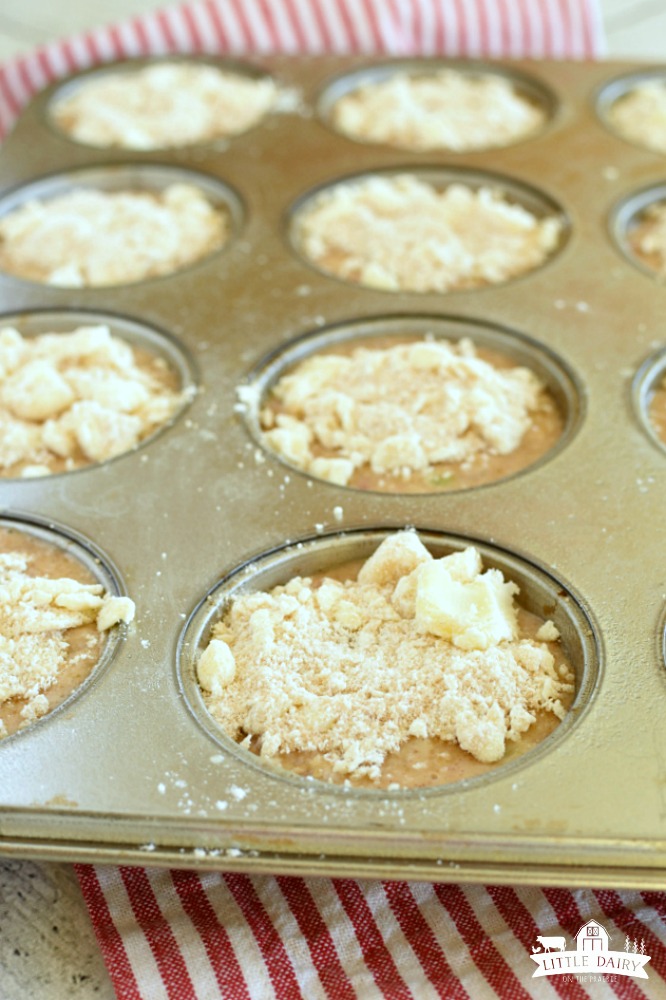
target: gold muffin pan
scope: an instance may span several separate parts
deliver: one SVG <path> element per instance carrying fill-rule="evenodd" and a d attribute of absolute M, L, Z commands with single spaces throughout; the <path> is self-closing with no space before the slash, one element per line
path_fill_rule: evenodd
<path fill-rule="evenodd" d="M 330 129 L 324 96 L 350 73 L 385 71 L 363 59 L 268 59 L 257 66 L 302 95 L 297 110 L 271 113 L 260 125 L 224 144 L 146 153 L 91 149 L 67 140 L 48 123 L 55 86 L 28 107 L 0 154 L 6 191 L 0 194 L 0 213 L 53 183 L 151 177 L 164 170 L 206 179 L 231 210 L 236 234 L 227 248 L 172 276 L 111 288 L 62 290 L 0 274 L 6 319 L 28 333 L 41 331 L 39 315 L 60 330 L 88 316 L 110 316 L 127 340 L 140 327 L 196 393 L 188 407 L 140 448 L 108 463 L 45 479 L 2 480 L 3 514 L 87 540 L 137 604 L 137 618 L 91 685 L 39 723 L 0 743 L 0 852 L 8 855 L 275 872 L 546 884 L 666 887 L 666 847 L 662 801 L 666 691 L 663 646 L 666 597 L 666 545 L 660 530 L 666 459 L 647 429 L 643 409 L 663 368 L 665 288 L 627 260 L 619 244 L 617 206 L 664 182 L 665 158 L 632 146 L 608 131 L 596 106 L 601 87 L 636 67 L 566 63 L 498 64 L 501 73 L 517 73 L 552 98 L 547 128 L 521 143 L 484 153 L 409 153 L 349 140 Z M 193 678 L 192 660 L 222 602 L 239 587 L 268 586 L 292 574 L 367 553 L 388 530 L 416 526 L 438 554 L 472 542 L 521 585 L 523 603 L 557 621 L 577 673 L 577 702 L 563 725 L 532 753 L 479 779 L 411 792 L 350 790 L 275 772 L 211 729 Z M 236 391 L 243 382 L 269 387 L 283 364 L 351 336 L 403 334 L 428 329 L 436 335 L 489 340 L 544 376 L 563 408 L 567 427 L 559 447 L 521 474 L 477 489 L 405 496 L 345 489 L 297 473 L 260 445 L 253 413 L 243 412 Z M 444 295 L 384 292 L 341 283 L 303 262 L 289 239 L 294 209 L 307 195 L 348 176 L 407 169 L 463 179 L 507 178 L 512 191 L 533 190 L 568 219 L 567 240 L 546 265 L 510 284 Z"/>

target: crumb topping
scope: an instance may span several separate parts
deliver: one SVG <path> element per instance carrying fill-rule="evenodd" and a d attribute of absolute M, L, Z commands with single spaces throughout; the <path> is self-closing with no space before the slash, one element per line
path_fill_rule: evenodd
<path fill-rule="evenodd" d="M 0 270 L 31 280 L 62 287 L 96 287 L 134 282 L 171 273 L 198 260 L 224 245 L 230 237 L 228 216 L 212 205 L 200 190 L 190 183 L 171 184 L 161 192 L 78 189 L 46 201 L 31 200 L 0 219 Z"/>
<path fill-rule="evenodd" d="M 348 354 L 319 354 L 306 359 L 277 381 L 260 417 L 266 443 L 293 464 L 331 482 L 346 486 L 357 469 L 368 465 L 373 472 L 407 480 L 413 473 L 430 474 L 440 462 L 466 463 L 481 454 L 508 454 L 517 448 L 531 423 L 534 412 L 545 406 L 545 385 L 526 367 L 500 369 L 479 358 L 473 343 L 468 338 L 457 342 L 431 339 L 383 348 L 356 348 Z"/>
<path fill-rule="evenodd" d="M 666 202 L 650 205 L 641 216 L 635 228 L 629 232 L 629 241 L 635 252 L 660 274 L 666 276 Z"/>
<path fill-rule="evenodd" d="M 101 584 L 86 584 L 71 578 L 55 578 L 31 574 L 32 556 L 21 552 L 0 553 L 0 706 L 12 699 L 21 699 L 26 702 L 20 714 L 26 722 L 44 714 L 50 707 L 47 692 L 56 682 L 65 664 L 89 656 L 88 648 L 96 646 L 94 634 L 88 637 L 88 643 L 72 659 L 68 635 L 86 626 L 95 625 L 97 632 L 106 631 L 120 622 L 131 623 L 135 610 L 134 603 L 128 598 L 107 594 Z"/>
<path fill-rule="evenodd" d="M 563 660 L 558 664 L 548 644 L 521 636 L 514 600 L 518 588 L 497 570 L 483 568 L 478 552 L 472 548 L 435 561 L 414 532 L 404 531 L 388 537 L 362 567 L 356 580 L 298 577 L 269 591 L 238 595 L 212 631 L 210 642 L 199 661 L 198 675 L 208 709 L 219 725 L 235 739 L 248 745 L 254 738 L 264 758 L 296 751 L 319 751 L 339 774 L 379 777 L 384 756 L 412 738 L 435 738 L 457 744 L 480 761 L 493 762 L 503 758 L 507 741 L 516 741 L 535 721 L 535 712 L 551 712 L 561 719 L 565 713 L 562 697 L 574 690 L 574 674 Z"/>
<path fill-rule="evenodd" d="M 295 228 L 300 246 L 307 257 L 324 270 L 346 280 L 379 289 L 424 292 L 442 292 L 499 283 L 539 266 L 557 247 L 562 231 L 562 221 L 554 216 L 539 219 L 521 205 L 508 202 L 502 192 L 485 187 L 474 190 L 457 182 L 440 190 L 410 174 L 390 176 L 374 176 L 338 184 L 316 196 L 299 214 Z"/>
<path fill-rule="evenodd" d="M 540 129 L 546 120 L 544 110 L 517 93 L 511 81 L 499 76 L 484 75 L 474 76 L 449 69 L 444 69 L 434 73 L 419 75 L 396 73 L 389 78 L 362 86 L 336 101 L 332 116 L 335 127 L 351 137 L 370 143 L 385 143 L 399 148 L 412 150 L 447 149 L 458 152 L 486 149 L 510 144 Z"/>
<path fill-rule="evenodd" d="M 637 85 L 612 105 L 608 113 L 608 118 L 613 127 L 627 140 L 657 152 L 666 153 L 666 80 L 654 80 Z"/>
<path fill-rule="evenodd" d="M 251 128 L 268 112 L 276 99 L 277 89 L 273 81 L 266 77 L 254 78 L 208 65 L 196 65 L 180 62 L 161 62 L 132 72 L 109 74 L 82 84 L 68 97 L 61 98 L 54 107 L 53 116 L 58 126 L 75 140 L 94 146 L 146 150 L 182 146 L 234 136 Z"/>
<path fill-rule="evenodd" d="M 71 470 L 87 464 L 106 460 L 133 448 L 168 420 L 184 402 L 185 394 L 172 390 L 173 375 L 161 358 L 139 356 L 129 344 L 112 334 L 107 326 L 79 327 L 68 333 L 47 333 L 33 337 L 24 337 L 13 327 L 0 328 L 0 475 L 29 477 Z"/>

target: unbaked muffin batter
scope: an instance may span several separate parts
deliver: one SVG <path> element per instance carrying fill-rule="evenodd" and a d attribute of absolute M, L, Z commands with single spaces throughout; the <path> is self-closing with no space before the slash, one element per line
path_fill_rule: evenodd
<path fill-rule="evenodd" d="M 65 700 L 91 672 L 100 657 L 104 644 L 104 633 L 120 622 L 130 623 L 134 616 L 134 604 L 129 598 L 109 595 L 79 561 L 55 545 L 50 545 L 21 531 L 0 527 L 0 737 L 10 735 L 44 715 Z"/>
<path fill-rule="evenodd" d="M 277 96 L 277 88 L 269 77 L 256 78 L 207 64 L 181 61 L 160 61 L 137 70 L 106 74 L 82 81 L 72 93 L 58 100 L 53 109 L 53 118 L 59 128 L 74 139 L 91 146 L 146 150 L 183 146 L 212 141 L 240 134 L 259 122 L 272 106 Z"/>
<path fill-rule="evenodd" d="M 339 183 L 320 192 L 300 209 L 294 223 L 295 243 L 306 258 L 322 270 L 350 282 L 382 290 L 422 292 L 447 292 L 501 283 L 539 267 L 557 249 L 563 230 L 561 219 L 553 215 L 540 219 L 521 205 L 509 201 L 503 192 L 486 187 L 474 189 L 462 183 L 452 183 L 441 189 L 409 173 L 390 175 L 372 175 Z"/>
<path fill-rule="evenodd" d="M 0 327 L 0 477 L 29 477 L 73 470 L 90 464 L 107 460 L 134 448 L 169 420 L 184 403 L 188 394 L 178 389 L 176 376 L 163 359 L 134 347 L 111 333 L 106 325 L 76 328 L 70 332 L 48 333 L 26 338 L 14 327 Z"/>
<path fill-rule="evenodd" d="M 622 137 L 635 144 L 657 152 L 666 153 L 666 79 L 656 79 L 637 84 L 623 96 L 613 103 L 608 113 L 609 122 Z"/>
<path fill-rule="evenodd" d="M 661 277 L 666 277 L 666 202 L 659 202 L 649 206 L 637 219 L 634 226 L 629 230 L 627 237 L 629 245 L 638 258 Z"/>
<path fill-rule="evenodd" d="M 0 270 L 19 277 L 50 285 L 75 288 L 119 285 L 170 274 L 207 256 L 224 245 L 231 236 L 228 212 L 214 206 L 196 186 L 177 182 L 160 191 L 137 190 L 113 191 L 78 188 L 49 200 L 31 200 L 0 218 Z"/>
<path fill-rule="evenodd" d="M 532 464 L 555 444 L 563 430 L 563 417 L 550 392 L 535 374 L 500 353 L 476 347 L 468 338 L 457 342 L 428 338 L 402 343 L 371 342 L 342 345 L 308 357 L 276 381 L 261 407 L 259 417 L 265 444 L 301 470 L 336 484 L 388 492 L 430 492 L 471 487 L 502 478 Z M 252 387 L 239 387 L 239 395 L 251 405 Z"/>
<path fill-rule="evenodd" d="M 519 613 L 514 598 L 519 589 L 497 570 L 484 569 L 477 549 L 472 548 L 435 560 L 412 531 L 389 535 L 365 564 L 314 578 L 297 577 L 267 592 L 247 592 L 232 599 L 197 662 L 197 674 L 209 713 L 228 735 L 269 762 L 320 778 L 378 786 L 436 784 L 472 775 L 506 759 L 508 748 L 524 749 L 523 736 L 541 719 L 537 734 L 542 737 L 564 717 L 574 694 L 575 676 L 558 641 L 556 626 Z"/>
<path fill-rule="evenodd" d="M 365 83 L 342 97 L 334 105 L 331 118 L 336 129 L 361 142 L 381 143 L 413 151 L 444 149 L 459 152 L 488 149 L 511 144 L 536 132 L 545 124 L 545 111 L 518 92 L 511 81 L 501 76 L 486 74 L 473 75 L 452 69 L 442 69 L 431 73 L 396 72 L 384 79 Z"/>

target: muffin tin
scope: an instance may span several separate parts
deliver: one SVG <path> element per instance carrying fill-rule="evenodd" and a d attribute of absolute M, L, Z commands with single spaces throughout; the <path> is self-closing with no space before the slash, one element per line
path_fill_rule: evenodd
<path fill-rule="evenodd" d="M 260 67 L 302 94 L 298 110 L 272 113 L 257 128 L 222 145 L 143 154 L 93 150 L 65 139 L 49 123 L 49 105 L 58 87 L 43 92 L 27 109 L 0 153 L 7 196 L 16 205 L 24 185 L 124 171 L 196 171 L 233 198 L 235 237 L 225 250 L 171 276 L 114 288 L 63 290 L 0 275 L 6 319 L 31 333 L 46 324 L 109 314 L 126 333 L 136 324 L 154 331 L 185 383 L 194 379 L 199 389 L 190 406 L 142 447 L 111 462 L 43 480 L 2 480 L 3 515 L 87 540 L 137 604 L 137 618 L 93 684 L 30 728 L 0 743 L 0 853 L 17 856 L 309 874 L 422 878 L 427 880 L 666 887 L 662 789 L 664 760 L 666 549 L 659 526 L 666 475 L 666 453 L 647 431 L 643 408 L 662 369 L 664 286 L 623 256 L 620 208 L 642 191 L 664 183 L 665 158 L 632 146 L 609 132 L 595 106 L 601 86 L 633 69 L 620 64 L 516 63 L 515 70 L 554 98 L 551 122 L 538 136 L 489 153 L 406 153 L 343 138 L 318 113 L 346 73 L 382 72 L 365 58 L 267 59 Z M 416 526 L 438 554 L 472 541 L 520 583 L 524 604 L 559 623 L 578 676 L 575 707 L 558 730 L 535 750 L 483 777 L 419 791 L 382 792 L 335 787 L 275 771 L 239 749 L 206 722 L 192 673 L 196 650 L 225 595 L 239 586 L 264 585 L 369 552 L 387 530 Z M 517 358 L 535 358 L 566 410 L 567 430 L 559 448 L 520 474 L 482 488 L 408 496 L 362 492 L 311 479 L 263 449 L 236 388 L 256 374 L 270 382 L 278 359 L 307 345 L 386 326 L 386 334 L 411 327 L 444 326 L 455 336 L 491 328 L 516 345 Z M 343 284 L 303 262 L 289 241 L 293 207 L 310 191 L 360 172 L 395 169 L 506 177 L 563 209 L 570 229 L 564 247 L 539 270 L 502 286 L 438 295 L 379 291 Z"/>

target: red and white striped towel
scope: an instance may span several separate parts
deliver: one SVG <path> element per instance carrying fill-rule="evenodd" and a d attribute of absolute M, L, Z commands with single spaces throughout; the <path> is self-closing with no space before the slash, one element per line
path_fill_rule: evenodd
<path fill-rule="evenodd" d="M 651 1000 L 666 996 L 666 893 L 469 886 L 339 879 L 254 876 L 78 865 L 77 873 L 113 984 L 120 1000 L 298 1000 L 381 1000 L 463 1000 L 550 998 Z M 200 0 L 45 46 L 0 68 L 0 134 L 6 132 L 31 96 L 49 82 L 81 68 L 125 56 L 179 52 L 351 52 L 589 59 L 602 54 L 602 28 L 596 0 Z M 650 958 L 647 981 L 618 976 L 532 978 L 535 967 L 530 957 L 540 935 L 573 937 L 590 917 L 600 921 L 610 936 L 612 949 L 622 952 L 627 942 L 640 942 Z"/>
<path fill-rule="evenodd" d="M 112 980 L 121 1000 L 296 1000 L 302 996 L 312 1000 L 464 1000 L 546 1000 L 550 998 L 648 1000 L 666 996 L 666 893 L 495 887 L 319 878 L 275 877 L 126 868 L 77 866 L 80 882 Z M 592 917 L 609 933 L 611 950 L 623 952 L 627 939 L 642 945 L 650 958 L 647 980 L 607 976 L 532 978 L 535 967 L 529 956 L 538 947 L 537 935 L 566 936 L 569 950 L 578 931 Z"/>
<path fill-rule="evenodd" d="M 597 0 L 199 0 L 151 12 L 129 21 L 43 46 L 0 67 L 0 137 L 5 134 L 32 95 L 54 80 L 96 64 L 126 57 L 172 52 L 265 53 L 269 52 L 425 54 L 586 59 L 603 55 L 603 33 Z"/>

